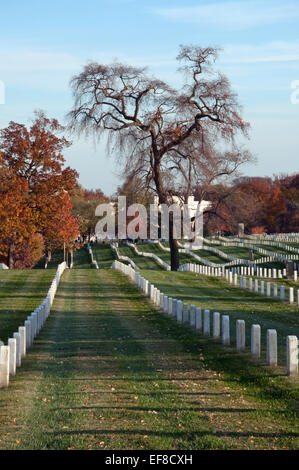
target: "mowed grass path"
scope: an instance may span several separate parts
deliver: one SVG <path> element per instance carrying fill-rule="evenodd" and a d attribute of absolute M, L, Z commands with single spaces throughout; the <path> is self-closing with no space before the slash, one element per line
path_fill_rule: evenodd
<path fill-rule="evenodd" d="M 259 376 L 256 367 L 247 367 L 247 358 L 198 335 L 188 327 L 180 326 L 152 306 L 121 273 L 111 270 L 73 269 L 64 273 L 51 313 L 44 328 L 8 388 L 0 391 L 0 449 L 257 449 L 298 449 L 299 430 L 296 412 L 295 383 L 285 377 L 276 377 L 271 370 Z M 234 369 L 224 366 L 234 362 Z"/>

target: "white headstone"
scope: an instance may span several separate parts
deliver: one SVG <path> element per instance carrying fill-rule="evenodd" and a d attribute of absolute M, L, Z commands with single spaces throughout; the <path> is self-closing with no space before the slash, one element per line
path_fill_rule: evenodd
<path fill-rule="evenodd" d="M 182 321 L 182 302 L 183 301 L 179 300 L 177 302 L 177 321 L 181 323 Z"/>
<path fill-rule="evenodd" d="M 189 322 L 189 318 L 188 303 L 184 303 L 183 306 L 183 322 L 185 323 Z"/>
<path fill-rule="evenodd" d="M 245 350 L 245 321 L 243 320 L 237 320 L 236 323 L 236 348 L 238 352 L 241 351 Z"/>
<path fill-rule="evenodd" d="M 219 338 L 220 334 L 220 313 L 218 312 L 213 312 L 213 338 L 215 339 Z"/>
<path fill-rule="evenodd" d="M 9 346 L 0 346 L 0 388 L 3 388 L 8 387 L 9 381 Z"/>
<path fill-rule="evenodd" d="M 204 309 L 204 313 L 203 330 L 203 334 L 206 336 L 210 336 L 210 310 L 206 309 L 205 311 Z"/>
<path fill-rule="evenodd" d="M 168 297 L 168 313 L 167 311 L 168 315 L 170 315 L 171 317 L 172 313 L 172 303 L 173 299 L 170 297 Z"/>
<path fill-rule="evenodd" d="M 200 307 L 197 307 L 196 310 L 196 321 L 195 326 L 197 330 L 202 331 L 202 312 Z"/>
<path fill-rule="evenodd" d="M 190 326 L 194 327 L 195 325 L 195 320 L 196 322 L 195 315 L 195 306 L 196 305 L 192 304 L 190 306 Z"/>
<path fill-rule="evenodd" d="M 172 302 L 172 316 L 176 318 L 177 316 L 177 301 L 178 303 L 177 299 L 173 299 Z"/>
<path fill-rule="evenodd" d="M 294 303 L 294 289 L 295 288 L 291 287 L 289 289 L 289 302 L 290 304 Z"/>
<path fill-rule="evenodd" d="M 14 376 L 16 373 L 16 339 L 14 338 L 10 338 L 8 339 L 9 353 L 9 372 L 11 376 Z"/>
<path fill-rule="evenodd" d="M 230 343 L 230 325 L 229 316 L 227 315 L 222 315 L 221 319 L 222 327 L 222 344 L 227 345 L 231 344 Z"/>
<path fill-rule="evenodd" d="M 26 330 L 25 326 L 20 326 L 18 330 L 20 334 L 20 342 L 21 354 L 21 358 L 25 357 L 26 353 Z"/>
<path fill-rule="evenodd" d="M 295 336 L 287 336 L 287 375 L 289 376 L 293 376 L 298 375 L 298 338 Z"/>
<path fill-rule="evenodd" d="M 268 329 L 267 332 L 267 353 L 266 357 L 267 361 L 267 365 L 272 366 L 277 366 L 277 331 L 273 329 Z"/>
<path fill-rule="evenodd" d="M 252 357 L 256 358 L 260 358 L 261 348 L 261 330 L 260 325 L 252 325 L 251 330 L 251 353 Z"/>
<path fill-rule="evenodd" d="M 13 335 L 13 336 L 16 340 L 16 365 L 17 367 L 21 366 L 21 347 L 20 340 L 21 342 L 20 333 L 16 332 Z"/>

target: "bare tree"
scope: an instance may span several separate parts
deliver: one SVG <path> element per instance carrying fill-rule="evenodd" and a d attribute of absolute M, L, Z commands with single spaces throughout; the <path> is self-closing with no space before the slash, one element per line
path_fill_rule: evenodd
<path fill-rule="evenodd" d="M 147 185 L 153 185 L 161 204 L 170 204 L 174 189 L 169 186 L 169 172 L 174 163 L 182 176 L 186 161 L 190 165 L 185 179 L 190 182 L 190 175 L 196 166 L 198 172 L 203 161 L 202 156 L 207 156 L 212 147 L 207 143 L 220 141 L 232 144 L 238 131 L 246 135 L 248 124 L 241 119 L 238 101 L 227 78 L 214 70 L 213 64 L 217 57 L 218 49 L 210 47 L 181 46 L 177 59 L 182 63 L 181 71 L 186 74 L 186 82 L 181 90 L 177 90 L 162 81 L 147 75 L 145 68 L 138 68 L 118 63 L 107 65 L 92 63 L 86 65 L 80 74 L 72 78 L 71 83 L 74 99 L 74 105 L 69 115 L 71 129 L 81 132 L 94 132 L 100 137 L 104 131 L 109 133 L 109 150 L 124 158 L 126 174 L 133 172 L 144 180 Z M 170 216 L 170 226 L 171 270 L 177 270 L 179 266 L 178 243 L 173 237 L 173 221 Z M 240 161 L 247 159 L 240 154 Z M 196 157 L 192 152 L 197 149 Z"/>

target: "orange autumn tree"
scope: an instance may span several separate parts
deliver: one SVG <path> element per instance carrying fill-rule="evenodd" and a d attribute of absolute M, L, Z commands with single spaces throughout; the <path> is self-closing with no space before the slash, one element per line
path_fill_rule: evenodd
<path fill-rule="evenodd" d="M 47 241 L 47 250 L 48 248 L 47 257 L 48 261 L 50 261 L 52 252 L 63 247 L 69 252 L 75 247 L 73 241 L 79 236 L 79 225 L 76 218 L 71 215 L 73 204 L 71 201 L 69 193 L 65 191 L 61 191 L 55 198 L 52 203 L 50 210 L 48 214 L 49 218 L 44 234 Z"/>
<path fill-rule="evenodd" d="M 254 195 L 255 205 L 255 209 L 257 216 L 256 223 L 250 227 L 255 230 L 256 233 L 260 233 L 262 230 L 269 233 L 280 232 L 282 228 L 283 217 L 286 212 L 286 201 L 281 189 L 277 183 L 272 181 L 271 178 L 265 178 L 258 177 L 254 178 L 248 178 L 244 183 L 240 184 L 240 189 L 248 200 L 250 195 Z"/>
<path fill-rule="evenodd" d="M 77 183 L 78 173 L 69 167 L 64 168 L 64 158 L 61 152 L 71 145 L 62 134 L 64 129 L 56 119 L 48 119 L 43 112 L 36 112 L 34 121 L 29 129 L 23 124 L 11 122 L 8 127 L 0 131 L 0 147 L 1 151 L 0 166 L 3 176 L 7 171 L 15 177 L 14 184 L 22 186 L 23 204 L 27 211 L 19 212 L 17 210 L 13 218 L 13 197 L 9 192 L 10 202 L 2 210 L 12 214 L 13 220 L 6 226 L 11 235 L 6 237 L 6 253 L 11 253 L 15 245 L 14 236 L 14 224 L 20 225 L 25 231 L 32 227 L 32 233 L 38 233 L 42 235 L 46 251 L 50 255 L 53 248 L 62 248 L 64 243 L 70 243 L 77 235 L 77 223 L 75 218 L 71 216 L 71 209 L 70 196 Z M 14 265 L 13 256 L 10 254 L 10 268 Z M 29 237 L 26 248 L 28 252 Z M 27 214 L 23 218 L 23 212 Z"/>
<path fill-rule="evenodd" d="M 92 190 L 85 189 L 79 185 L 72 197 L 73 206 L 72 211 L 72 215 L 79 221 L 80 231 L 80 237 L 81 239 L 90 241 L 91 237 L 95 232 L 95 227 L 98 221 L 98 218 L 95 214 L 96 207 L 100 204 L 109 202 L 109 200 L 100 189 Z"/>
<path fill-rule="evenodd" d="M 44 253 L 44 241 L 42 235 L 38 233 L 34 233 L 28 240 L 24 239 L 19 245 L 17 250 L 15 252 L 13 259 L 13 267 L 17 269 L 30 269 L 34 267 L 37 262 L 41 259 Z"/>
<path fill-rule="evenodd" d="M 14 265 L 14 260 L 20 257 L 24 246 L 26 246 L 26 259 L 30 258 L 31 247 L 36 231 L 32 216 L 32 212 L 29 205 L 28 196 L 28 183 L 20 178 L 15 177 L 11 171 L 2 168 L 0 172 L 0 260 L 12 268 Z"/>

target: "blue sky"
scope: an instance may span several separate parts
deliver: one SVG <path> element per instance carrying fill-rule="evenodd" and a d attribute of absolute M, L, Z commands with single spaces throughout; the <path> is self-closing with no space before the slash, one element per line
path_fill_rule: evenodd
<path fill-rule="evenodd" d="M 222 47 L 222 51 L 216 67 L 228 76 L 243 108 L 243 117 L 251 123 L 250 141 L 246 145 L 257 157 L 259 163 L 242 168 L 245 174 L 262 176 L 283 173 L 299 172 L 298 156 L 299 152 L 299 105 L 291 104 L 291 83 L 299 78 L 299 0 L 245 0 L 239 1 L 217 0 L 188 0 L 182 1 L 158 0 L 63 0 L 44 3 L 39 0 L 13 0 L 0 7 L 0 79 L 5 85 L 5 104 L 0 104 L 0 127 L 4 127 L 12 120 L 28 124 L 35 109 L 42 109 L 51 117 L 56 117 L 62 122 L 73 104 L 68 81 L 90 60 L 107 63 L 117 59 L 131 64 L 149 66 L 149 71 L 174 85 L 179 84 L 178 65 L 175 59 L 180 44 L 209 45 Z M 88 188 L 101 188 L 108 196 L 114 192 L 119 182 L 115 162 L 107 157 L 104 143 L 95 145 L 91 140 L 73 138 L 73 146 L 64 153 L 68 164 L 79 171 L 81 184 Z"/>

